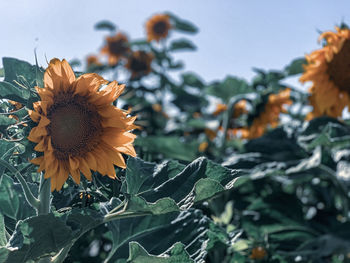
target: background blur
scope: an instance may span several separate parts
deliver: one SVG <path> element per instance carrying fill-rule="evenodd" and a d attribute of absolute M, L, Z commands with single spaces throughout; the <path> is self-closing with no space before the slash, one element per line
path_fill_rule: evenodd
<path fill-rule="evenodd" d="M 144 23 L 152 14 L 165 11 L 170 11 L 182 18 L 190 21 L 199 27 L 200 31 L 197 35 L 188 37 L 198 46 L 197 52 L 183 52 L 177 56 L 184 61 L 187 69 L 198 73 L 207 81 L 221 79 L 229 73 L 250 80 L 254 74 L 251 69 L 255 67 L 267 69 L 279 69 L 283 67 L 294 58 L 302 56 L 319 47 L 317 40 L 319 35 L 318 30 L 333 30 L 335 25 L 344 22 L 349 23 L 348 15 L 350 8 L 350 1 L 309 0 L 283 1 L 274 0 L 270 1 L 242 1 L 224 0 L 220 1 L 198 0 L 158 0 L 146 1 L 142 0 L 114 1 L 101 0 L 97 1 L 76 0 L 70 1 L 37 0 L 33 1 L 22 0 L 0 1 L 0 23 L 1 27 L 0 48 L 0 57 L 11 56 L 34 63 L 34 49 L 37 50 L 38 59 L 40 64 L 46 67 L 46 61 L 54 57 L 72 59 L 84 59 L 87 54 L 97 53 L 102 45 L 107 32 L 93 30 L 96 22 L 106 19 L 115 23 L 121 31 L 128 33 L 131 39 L 137 39 L 145 36 Z"/>

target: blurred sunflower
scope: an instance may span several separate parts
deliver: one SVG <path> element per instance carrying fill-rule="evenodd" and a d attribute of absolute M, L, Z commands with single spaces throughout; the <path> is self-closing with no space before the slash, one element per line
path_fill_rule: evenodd
<path fill-rule="evenodd" d="M 254 260 L 260 260 L 264 259 L 267 255 L 267 253 L 265 249 L 263 247 L 259 246 L 258 247 L 254 247 L 251 252 L 250 258 Z"/>
<path fill-rule="evenodd" d="M 153 16 L 146 22 L 146 26 L 147 36 L 148 41 L 156 40 L 158 42 L 162 39 L 166 38 L 168 35 L 169 29 L 171 29 L 171 25 L 170 20 L 168 15 L 164 14 L 157 14 Z"/>
<path fill-rule="evenodd" d="M 153 59 L 154 58 L 152 53 L 148 53 L 144 51 L 135 51 L 129 56 L 128 61 L 126 65 L 126 67 L 131 73 L 131 77 L 132 79 L 141 77 L 150 73 L 152 69 L 151 68 L 151 63 Z"/>
<path fill-rule="evenodd" d="M 225 104 L 220 103 L 216 105 L 216 109 L 215 110 L 212 114 L 215 116 L 219 115 L 221 113 L 227 110 L 227 105 Z"/>
<path fill-rule="evenodd" d="M 243 114 L 248 112 L 246 108 L 247 102 L 248 101 L 244 100 L 245 99 L 241 100 L 235 104 L 234 109 L 233 117 L 236 118 L 242 115 Z M 227 110 L 227 106 L 228 105 L 219 103 L 219 105 L 218 103 L 215 110 L 213 113 L 214 116 L 216 116 L 223 112 Z"/>
<path fill-rule="evenodd" d="M 270 94 L 266 103 L 264 109 L 253 121 L 251 126 L 246 128 L 240 128 L 229 130 L 232 135 L 239 135 L 243 138 L 250 139 L 257 138 L 263 135 L 267 128 L 269 126 L 273 128 L 277 127 L 279 120 L 279 116 L 281 112 L 286 113 L 285 105 L 291 105 L 293 100 L 290 100 L 290 95 L 291 89 L 287 88 L 281 91 L 277 94 Z"/>
<path fill-rule="evenodd" d="M 88 67 L 93 66 L 100 66 L 102 65 L 100 61 L 99 62 L 99 58 L 95 55 L 89 55 L 89 57 L 88 55 L 86 59 L 87 65 Z"/>
<path fill-rule="evenodd" d="M 34 110 L 29 110 L 30 118 L 39 125 L 32 129 L 28 137 L 30 141 L 37 143 L 34 149 L 44 154 L 32 160 L 34 164 L 40 165 L 38 172 L 45 170 L 44 178 L 51 178 L 51 191 L 60 190 L 70 174 L 76 183 L 80 184 L 80 171 L 89 180 L 91 180 L 91 169 L 111 178 L 116 178 L 114 164 L 124 169 L 126 165 L 122 153 L 133 156 L 137 156 L 132 144 L 136 136 L 128 131 L 137 127 L 133 124 L 136 117 L 127 117 L 128 113 L 112 105 L 112 104 L 124 90 L 124 85 L 120 85 L 115 81 L 109 83 L 97 74 L 85 74 L 76 79 L 74 72 L 66 60 L 52 59 L 44 75 L 44 88 L 35 87 L 42 100 L 33 104 Z M 106 85 L 101 89 L 101 85 Z"/>
<path fill-rule="evenodd" d="M 319 116 L 326 115 L 333 117 L 340 117 L 346 105 L 350 106 L 350 102 L 349 98 L 350 90 L 350 30 L 345 28 L 343 29 L 336 27 L 336 32 L 325 32 L 320 35 L 320 40 L 325 40 L 325 45 L 322 49 L 317 50 L 306 56 L 307 63 L 304 67 L 305 72 L 300 79 L 301 82 L 312 81 L 313 85 L 310 89 L 310 95 L 309 99 L 310 103 L 313 107 L 313 111 L 307 116 L 307 119 L 311 119 Z"/>
<path fill-rule="evenodd" d="M 108 55 L 108 63 L 111 65 L 116 65 L 121 58 L 126 58 L 130 50 L 128 39 L 126 35 L 122 33 L 118 33 L 114 36 L 106 38 L 106 45 L 101 49 L 101 53 L 104 54 Z"/>

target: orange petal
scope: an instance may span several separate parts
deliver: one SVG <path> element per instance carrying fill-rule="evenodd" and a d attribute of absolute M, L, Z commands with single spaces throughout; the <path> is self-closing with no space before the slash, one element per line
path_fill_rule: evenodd
<path fill-rule="evenodd" d="M 47 89 L 54 90 L 54 92 L 65 91 L 69 90 L 68 89 L 75 79 L 75 77 L 74 73 L 72 69 L 66 60 L 60 61 L 61 60 L 55 58 L 51 60 L 49 65 L 44 74 L 44 80 L 45 88 Z"/>
<path fill-rule="evenodd" d="M 80 170 L 89 181 L 91 181 L 92 180 L 90 167 L 89 166 L 87 162 L 84 158 L 81 158 L 79 162 L 80 164 L 79 168 Z"/>
<path fill-rule="evenodd" d="M 40 156 L 40 157 L 35 158 L 29 161 L 32 163 L 36 165 L 40 165 L 44 160 L 44 156 Z"/>
<path fill-rule="evenodd" d="M 80 174 L 79 170 L 70 170 L 70 173 L 75 183 L 79 185 L 80 183 Z"/>
<path fill-rule="evenodd" d="M 32 110 L 28 110 L 28 113 L 31 119 L 35 122 L 39 122 L 41 115 L 37 112 Z"/>
<path fill-rule="evenodd" d="M 41 88 L 36 86 L 35 88 L 39 95 L 42 101 L 48 101 L 52 102 L 53 98 L 53 94 L 49 89 Z"/>
<path fill-rule="evenodd" d="M 36 127 L 34 127 L 30 132 L 29 136 L 27 137 L 30 141 L 34 142 L 39 143 L 43 136 L 47 135 L 47 132 L 46 128 Z"/>
<path fill-rule="evenodd" d="M 57 179 L 58 175 L 57 174 L 53 176 L 52 175 L 50 181 L 51 179 L 51 191 L 52 193 L 55 189 L 56 191 Z"/>
<path fill-rule="evenodd" d="M 70 169 L 74 170 L 74 171 L 78 169 L 79 165 L 79 161 L 78 159 L 73 157 L 69 157 L 69 159 Z"/>
<path fill-rule="evenodd" d="M 77 79 L 74 83 L 73 85 L 74 89 L 74 94 L 78 94 L 83 96 L 88 95 L 89 95 L 90 92 L 98 90 L 102 84 L 106 84 L 108 81 L 103 78 L 97 74 L 93 73 L 87 73 L 89 74 L 84 74 Z"/>
<path fill-rule="evenodd" d="M 61 190 L 61 189 L 63 185 L 66 181 L 68 178 L 68 172 L 64 167 L 62 163 L 59 164 L 59 169 L 58 173 L 56 177 L 56 189 L 57 191 Z"/>

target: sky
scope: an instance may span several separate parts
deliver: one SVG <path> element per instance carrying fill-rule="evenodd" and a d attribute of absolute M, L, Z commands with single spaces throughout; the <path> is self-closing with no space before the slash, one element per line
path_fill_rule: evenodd
<path fill-rule="evenodd" d="M 35 63 L 34 51 L 36 48 L 39 64 L 46 66 L 46 61 L 54 57 L 72 59 L 83 59 L 88 54 L 98 52 L 104 42 L 106 32 L 94 30 L 95 23 L 102 20 L 109 20 L 116 24 L 120 30 L 126 32 L 132 40 L 146 36 L 144 24 L 153 14 L 169 11 L 184 19 L 191 21 L 200 29 L 197 35 L 187 35 L 198 47 L 197 52 L 184 52 L 175 56 L 185 62 L 186 70 L 196 72 L 207 82 L 222 79 L 227 75 L 233 75 L 249 80 L 254 76 L 253 67 L 265 69 L 281 69 L 295 58 L 303 56 L 320 47 L 317 41 L 319 30 L 333 30 L 335 26 L 343 21 L 350 24 L 350 0 L 296 0 L 292 1 L 280 0 L 248 0 L 244 1 L 226 0 L 131 0 L 124 1 L 116 0 L 69 0 L 62 1 L 52 0 L 0 0 L 0 34 L 0 57 L 13 57 Z"/>

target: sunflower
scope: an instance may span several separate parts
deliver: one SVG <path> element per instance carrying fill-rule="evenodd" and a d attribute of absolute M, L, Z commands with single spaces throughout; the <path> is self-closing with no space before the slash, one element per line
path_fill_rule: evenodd
<path fill-rule="evenodd" d="M 133 124 L 136 117 L 127 117 L 128 113 L 116 107 L 112 104 L 124 90 L 124 85 L 120 85 L 115 81 L 109 83 L 97 74 L 92 73 L 82 75 L 77 79 L 72 69 L 66 60 L 52 59 L 44 75 L 44 88 L 35 87 L 42 100 L 33 104 L 34 110 L 29 110 L 30 118 L 39 125 L 31 129 L 28 139 L 37 144 L 34 149 L 39 152 L 43 152 L 43 155 L 32 160 L 34 164 L 40 165 L 38 172 L 45 170 L 44 178 L 51 178 L 51 191 L 60 190 L 70 174 L 76 183 L 80 184 L 80 171 L 88 180 L 92 180 L 91 170 L 96 171 L 111 178 L 116 178 L 114 164 L 125 169 L 126 165 L 122 153 L 133 156 L 137 156 L 132 144 L 136 136 L 128 131 L 137 127 Z"/>
<path fill-rule="evenodd" d="M 100 61 L 99 62 L 99 58 L 95 55 L 89 55 L 89 57 L 88 55 L 86 59 L 87 65 L 88 67 L 95 66 L 100 66 L 102 65 Z"/>
<path fill-rule="evenodd" d="M 338 117 L 342 115 L 342 111 L 347 105 L 350 106 L 350 98 L 349 100 L 350 90 L 350 30 L 345 28 L 343 29 L 336 27 L 336 32 L 325 32 L 320 35 L 320 40 L 325 40 L 325 45 L 322 49 L 317 50 L 306 56 L 307 63 L 304 67 L 304 73 L 299 80 L 302 82 L 311 81 L 313 84 L 310 90 L 310 95 L 309 99 L 310 103 L 313 107 L 313 111 L 307 116 L 307 119 L 311 119 L 319 116 L 326 115 L 333 117 Z"/>
<path fill-rule="evenodd" d="M 234 112 L 233 117 L 236 118 L 248 112 L 246 108 L 247 101 L 243 99 L 236 103 L 234 107 Z M 227 106 L 228 105 L 219 103 L 219 105 L 218 103 L 215 110 L 212 114 L 215 116 L 216 116 L 223 112 L 227 110 Z"/>
<path fill-rule="evenodd" d="M 254 247 L 251 252 L 250 258 L 254 260 L 260 260 L 266 257 L 267 256 L 267 252 L 266 251 L 263 247 L 259 246 L 255 247 Z"/>
<path fill-rule="evenodd" d="M 156 40 L 158 42 L 162 39 L 166 38 L 168 35 L 169 29 L 171 29 L 171 25 L 170 20 L 168 15 L 164 14 L 157 14 L 153 16 L 146 22 L 146 26 L 147 36 L 148 41 Z"/>
<path fill-rule="evenodd" d="M 108 59 L 108 63 L 111 65 L 116 65 L 121 58 L 126 58 L 130 50 L 128 39 L 126 35 L 122 33 L 118 33 L 114 36 L 106 38 L 106 45 L 102 48 L 101 52 L 102 54 L 106 54 L 109 56 Z"/>
<path fill-rule="evenodd" d="M 215 116 L 219 115 L 221 113 L 227 110 L 227 105 L 225 104 L 220 103 L 216 105 L 216 109 L 215 110 L 212 114 Z"/>
<path fill-rule="evenodd" d="M 148 53 L 144 51 L 135 51 L 129 56 L 128 61 L 126 65 L 126 67 L 131 73 L 131 77 L 132 79 L 141 77 L 150 73 L 152 69 L 151 68 L 151 63 L 153 59 L 154 58 L 152 53 Z"/>
<path fill-rule="evenodd" d="M 229 134 L 234 135 L 240 135 L 242 138 L 249 139 L 257 138 L 263 135 L 266 130 L 269 126 L 273 128 L 277 127 L 279 120 L 279 116 L 281 112 L 286 113 L 285 105 L 290 105 L 293 103 L 290 99 L 290 93 L 291 91 L 288 87 L 277 94 L 270 94 L 266 103 L 264 109 L 253 121 L 251 127 L 233 129 L 229 131 Z"/>

